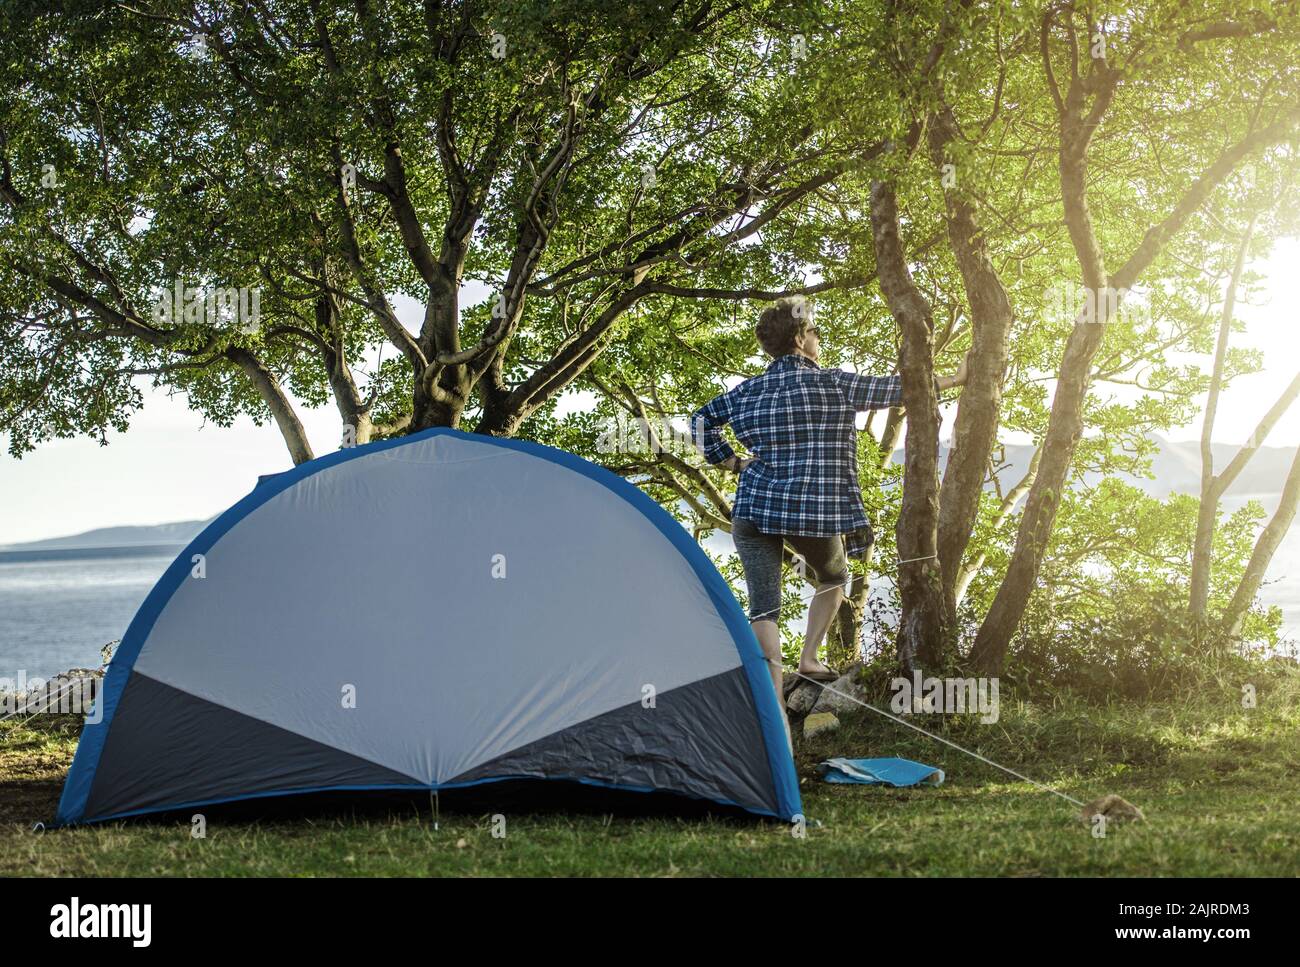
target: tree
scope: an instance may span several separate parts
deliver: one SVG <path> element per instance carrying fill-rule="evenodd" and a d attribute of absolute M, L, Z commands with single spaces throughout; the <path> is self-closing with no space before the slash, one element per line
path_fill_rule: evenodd
<path fill-rule="evenodd" d="M 1064 351 L 1038 473 L 1027 496 L 1016 545 L 1006 576 L 972 646 L 971 659 L 982 671 L 997 671 L 1033 588 L 1084 423 L 1084 403 L 1105 325 L 1118 308 L 1118 295 L 1133 288 L 1165 248 L 1240 164 L 1294 135 L 1300 112 L 1294 88 L 1278 99 L 1262 77 L 1263 92 L 1245 114 L 1222 120 L 1234 138 L 1225 146 L 1197 131 L 1188 145 L 1195 172 L 1189 183 L 1169 187 L 1179 193 L 1169 211 L 1149 225 L 1117 269 L 1111 273 L 1090 204 L 1089 165 L 1092 147 L 1119 94 L 1138 80 L 1151 87 L 1166 79 L 1172 51 L 1189 51 L 1194 60 L 1203 45 L 1226 37 L 1268 33 L 1279 28 L 1279 22 L 1232 24 L 1233 30 L 1183 27 L 1174 11 L 1158 8 L 1146 23 L 1091 16 L 1076 7 L 1053 6 L 1042 15 L 1039 39 L 1043 73 L 1055 110 L 1059 135 L 1058 155 L 1062 210 L 1090 303 L 1079 314 Z M 1130 51 L 1115 64 L 1106 49 L 1120 39 Z M 1064 58 L 1067 72 L 1064 92 L 1057 82 L 1057 63 Z M 1128 109 L 1140 113 L 1140 103 Z"/>
<path fill-rule="evenodd" d="M 467 421 L 476 431 L 509 436 L 546 408 L 608 348 L 632 314 L 657 300 L 716 298 L 783 263 L 780 250 L 747 244 L 821 187 L 872 155 L 870 145 L 831 142 L 799 116 L 817 87 L 801 80 L 821 68 L 798 57 L 803 4 L 678 2 L 617 8 L 589 0 L 554 3 L 284 3 L 71 5 L 76 17 L 11 7 L 5 24 L 6 85 L 19 94 L 1 119 L 5 340 L 24 365 L 6 369 L 6 427 L 15 453 L 51 435 L 121 426 L 140 397 L 130 379 L 143 373 L 179 390 L 219 422 L 243 410 L 275 419 L 296 462 L 313 456 L 284 387 L 311 403 L 332 395 L 351 440 Z M 213 282 L 265 288 L 258 329 L 154 319 L 150 308 L 178 281 L 187 294 Z M 361 387 L 353 375 L 381 339 L 398 352 Z M 495 294 L 480 306 L 460 306 L 462 282 L 485 282 Z M 423 318 L 414 332 L 399 319 L 398 298 L 417 301 Z M 55 165 L 57 190 L 40 190 L 41 163 Z M 84 368 L 86 352 L 101 353 L 91 376 Z"/>
<path fill-rule="evenodd" d="M 1229 343 L 1238 288 L 1244 272 L 1246 258 L 1259 216 L 1253 213 L 1243 233 L 1230 274 L 1224 299 L 1201 435 L 1202 480 L 1196 533 L 1193 546 L 1189 611 L 1202 625 L 1208 621 L 1207 600 L 1213 560 L 1212 546 L 1221 498 L 1254 456 L 1277 422 L 1300 394 L 1300 370 L 1221 473 L 1215 473 L 1212 439 L 1219 401 L 1227 376 Z M 1283 499 L 1274 517 L 1265 528 L 1223 623 L 1232 635 L 1239 632 L 1242 617 L 1257 593 L 1265 571 L 1295 513 L 1294 470 L 1283 490 Z"/>
<path fill-rule="evenodd" d="M 1238 587 L 1224 612 L 1222 626 L 1232 637 L 1240 634 L 1245 616 L 1255 599 L 1264 578 L 1265 572 L 1283 537 L 1293 522 L 1300 504 L 1300 451 L 1298 451 L 1285 483 L 1278 508 L 1259 536 Z"/>

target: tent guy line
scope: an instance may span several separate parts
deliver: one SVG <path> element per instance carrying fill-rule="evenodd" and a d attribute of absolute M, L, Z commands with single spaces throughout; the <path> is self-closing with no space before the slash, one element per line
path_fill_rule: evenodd
<path fill-rule="evenodd" d="M 798 600 L 802 603 L 806 603 L 823 593 L 838 589 L 843 589 L 849 582 L 844 585 L 836 584 L 821 589 L 806 597 L 800 596 Z M 779 607 L 750 617 L 751 622 L 760 620 L 777 613 L 782 609 Z"/>
<path fill-rule="evenodd" d="M 1011 775 L 1044 791 L 1049 792 L 1079 807 L 1084 807 L 1084 803 L 1058 790 L 1030 778 L 981 755 L 933 733 L 875 706 L 802 674 L 797 671 L 788 671 L 782 666 L 784 672 L 808 682 L 912 729 Z M 765 659 L 770 664 L 780 664 L 770 659 Z"/>
<path fill-rule="evenodd" d="M 899 565 L 918 562 L 921 561 L 937 559 L 939 555 L 937 553 L 931 555 L 897 561 Z"/>

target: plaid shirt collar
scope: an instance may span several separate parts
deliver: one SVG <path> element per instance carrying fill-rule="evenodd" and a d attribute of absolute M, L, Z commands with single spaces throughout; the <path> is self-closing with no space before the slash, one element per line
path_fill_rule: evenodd
<path fill-rule="evenodd" d="M 795 353 L 790 353 L 774 359 L 767 367 L 768 372 L 800 368 L 820 369 L 819 365 L 808 357 Z"/>

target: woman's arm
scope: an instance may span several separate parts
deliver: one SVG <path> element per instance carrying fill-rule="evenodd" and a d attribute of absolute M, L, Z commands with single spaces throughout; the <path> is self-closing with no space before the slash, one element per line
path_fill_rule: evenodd
<path fill-rule="evenodd" d="M 841 370 L 824 370 L 836 379 L 850 406 L 859 411 L 888 408 L 901 405 L 902 397 L 902 378 L 898 375 L 886 377 L 865 376 Z M 956 373 L 951 377 L 938 376 L 934 379 L 937 392 L 964 384 L 967 377 L 967 364 L 964 357 Z"/>
<path fill-rule="evenodd" d="M 901 404 L 901 377 L 897 375 L 886 377 L 867 376 L 836 369 L 822 370 L 835 380 L 849 405 L 855 410 L 860 411 L 889 408 Z"/>
<path fill-rule="evenodd" d="M 691 418 L 691 426 L 696 448 L 709 464 L 725 466 L 736 459 L 735 452 L 722 435 L 722 429 L 730 420 L 733 403 L 732 390 L 717 397 L 696 411 Z"/>

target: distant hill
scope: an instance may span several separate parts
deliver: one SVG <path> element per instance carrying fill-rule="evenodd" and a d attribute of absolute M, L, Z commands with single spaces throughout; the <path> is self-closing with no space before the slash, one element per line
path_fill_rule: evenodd
<path fill-rule="evenodd" d="M 13 551 L 95 548 L 143 545 L 188 544 L 210 522 L 210 519 L 167 523 L 155 525 L 123 526 L 100 528 L 78 534 L 3 546 L 0 550 Z"/>
<path fill-rule="evenodd" d="M 1140 480 L 1139 485 L 1157 497 L 1171 493 L 1199 494 L 1201 466 L 1199 443 L 1192 441 L 1177 442 L 1161 441 L 1161 452 L 1153 462 L 1154 480 Z M 1228 496 L 1260 496 L 1280 494 L 1296 454 L 1296 448 L 1263 446 L 1252 458 L 1227 492 Z M 1222 472 L 1240 448 L 1231 444 L 1214 444 L 1213 449 L 1215 471 Z"/>
<path fill-rule="evenodd" d="M 1128 477 L 1122 478 L 1153 496 L 1162 498 L 1173 493 L 1198 494 L 1200 490 L 1200 447 L 1198 441 L 1159 441 L 1161 449 L 1152 460 L 1153 479 Z M 1275 497 L 1279 495 L 1296 454 L 1296 447 L 1266 447 L 1261 447 L 1227 492 L 1227 497 Z M 1004 489 L 1018 482 L 1026 471 L 1034 449 L 1028 445 L 1007 445 L 1006 450 L 1006 467 L 1001 474 Z M 1222 472 L 1239 448 L 1232 444 L 1214 444 L 1215 471 Z M 1085 478 L 1090 486 L 1100 479 L 1101 474 L 1089 474 Z M 893 463 L 902 463 L 903 453 L 901 448 L 893 454 Z M 941 466 L 946 463 L 948 449 L 945 445 L 941 450 Z"/>

